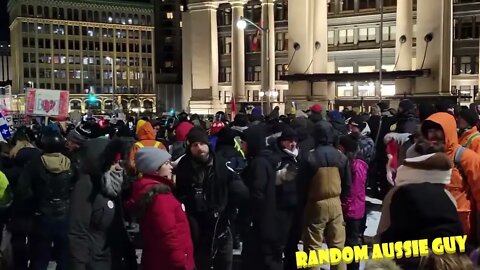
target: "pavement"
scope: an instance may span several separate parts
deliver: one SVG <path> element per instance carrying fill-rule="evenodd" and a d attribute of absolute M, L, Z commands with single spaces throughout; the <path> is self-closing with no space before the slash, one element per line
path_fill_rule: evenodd
<path fill-rule="evenodd" d="M 376 230 L 377 230 L 380 219 L 381 213 L 381 207 L 382 201 L 372 198 L 368 197 L 366 198 L 367 220 L 367 227 L 364 234 L 365 235 L 365 239 L 367 243 L 372 243 L 373 239 L 376 234 Z M 241 261 L 240 258 L 241 252 L 241 248 L 234 251 L 234 270 L 240 269 L 239 265 Z M 138 262 L 140 265 L 140 260 L 142 251 L 141 249 L 137 249 L 137 254 Z M 56 266 L 55 262 L 51 262 L 47 270 L 55 270 L 55 266 Z M 365 266 L 365 262 L 360 262 L 360 270 L 363 270 Z M 329 270 L 331 268 L 327 265 L 320 267 L 325 270 Z M 299 243 L 299 250 L 303 250 L 303 246 Z M 324 249 L 328 248 L 325 244 L 323 247 Z"/>

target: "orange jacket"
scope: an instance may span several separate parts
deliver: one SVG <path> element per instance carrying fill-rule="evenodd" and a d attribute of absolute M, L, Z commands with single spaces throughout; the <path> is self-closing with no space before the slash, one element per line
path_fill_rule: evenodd
<path fill-rule="evenodd" d="M 457 208 L 458 212 L 470 212 L 475 209 L 480 209 L 480 156 L 470 149 L 466 149 L 464 152 L 460 161 L 461 166 L 467 178 L 468 179 L 463 179 L 457 168 L 453 168 L 452 172 L 451 181 L 447 186 L 447 190 L 453 195 L 457 203 Z M 456 123 L 454 117 L 450 114 L 441 112 L 433 114 L 427 119 L 438 124 L 443 128 L 445 139 L 445 152 L 453 161 L 457 148 L 461 146 L 458 141 Z"/>
<path fill-rule="evenodd" d="M 134 144 L 130 152 L 129 157 L 129 163 L 131 171 L 135 171 L 135 155 L 138 150 L 143 147 L 156 147 L 161 149 L 166 150 L 166 148 L 162 143 L 155 140 L 155 131 L 149 121 L 139 120 L 137 124 L 136 133 L 138 142 Z"/>
<path fill-rule="evenodd" d="M 463 146 L 472 150 L 478 154 L 480 154 L 480 134 L 478 131 L 477 127 L 474 127 L 463 133 L 459 139 L 459 143 Z"/>

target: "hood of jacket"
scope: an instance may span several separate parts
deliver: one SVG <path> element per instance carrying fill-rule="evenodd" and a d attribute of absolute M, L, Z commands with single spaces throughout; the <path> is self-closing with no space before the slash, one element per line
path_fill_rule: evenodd
<path fill-rule="evenodd" d="M 43 154 L 41 157 L 42 162 L 46 170 L 52 173 L 57 174 L 68 171 L 70 169 L 71 163 L 69 158 L 60 153 L 46 153 L 48 154 Z"/>
<path fill-rule="evenodd" d="M 314 133 L 317 144 L 321 144 L 325 145 L 326 144 L 333 144 L 335 140 L 335 131 L 331 123 L 322 120 L 316 123 L 314 129 Z"/>
<path fill-rule="evenodd" d="M 443 153 L 436 153 L 405 159 L 403 164 L 397 169 L 397 173 L 395 181 L 398 186 L 409 184 L 428 183 L 448 185 L 450 183 L 453 164 L 449 157 Z"/>
<path fill-rule="evenodd" d="M 244 131 L 241 135 L 242 140 L 246 142 L 247 144 L 247 156 L 252 157 L 256 157 L 260 152 L 266 148 L 266 139 L 267 131 L 265 126 L 263 125 L 255 125 L 257 126 L 252 126 Z"/>
<path fill-rule="evenodd" d="M 424 130 L 425 123 L 427 121 L 431 121 L 441 126 L 443 130 L 445 139 L 445 153 L 448 155 L 452 155 L 458 145 L 457 128 L 456 122 L 454 118 L 451 114 L 443 112 L 439 112 L 432 115 L 426 119 L 426 120 L 422 125 L 422 133 L 425 137 L 426 133 L 426 130 Z"/>
<path fill-rule="evenodd" d="M 342 134 L 347 134 L 348 132 L 348 127 L 345 123 L 345 120 L 341 119 L 333 119 L 335 120 L 330 120 L 330 122 L 334 128 L 336 130 Z"/>
<path fill-rule="evenodd" d="M 186 121 L 182 121 L 184 122 L 179 123 L 177 127 L 175 128 L 175 132 L 176 140 L 179 141 L 186 141 L 187 134 L 189 133 L 189 132 L 194 126 L 190 123 Z"/>
<path fill-rule="evenodd" d="M 110 141 L 109 139 L 102 137 L 100 138 L 91 139 L 83 144 L 81 151 L 79 154 L 81 164 L 81 168 L 84 173 L 96 175 L 101 175 L 103 171 L 101 162 L 98 162 L 99 159 L 102 155 Z M 91 162 L 96 160 L 97 162 Z"/>
<path fill-rule="evenodd" d="M 128 206 L 133 207 L 137 206 L 148 191 L 155 187 L 163 184 L 165 189 L 159 193 L 170 193 L 173 188 L 173 185 L 171 181 L 163 177 L 151 175 L 145 175 L 133 183 L 132 188 L 132 195 L 128 202 Z"/>
<path fill-rule="evenodd" d="M 150 122 L 143 120 L 139 120 L 137 124 L 136 134 L 139 141 L 146 140 L 155 140 L 155 132 Z"/>

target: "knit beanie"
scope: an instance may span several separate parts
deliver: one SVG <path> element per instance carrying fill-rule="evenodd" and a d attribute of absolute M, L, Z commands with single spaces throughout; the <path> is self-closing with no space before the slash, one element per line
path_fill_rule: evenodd
<path fill-rule="evenodd" d="M 309 108 L 311 112 L 316 113 L 318 113 L 322 112 L 322 108 L 320 104 L 315 104 L 313 105 Z"/>
<path fill-rule="evenodd" d="M 73 129 L 68 133 L 66 137 L 67 141 L 69 141 L 79 145 L 82 145 L 87 139 L 86 137 L 79 133 L 79 132 L 77 129 Z"/>
<path fill-rule="evenodd" d="M 202 142 L 207 144 L 209 143 L 209 139 L 207 134 L 204 129 L 203 129 L 199 127 L 193 127 L 189 132 L 187 135 L 187 141 L 188 141 L 190 145 L 197 142 Z"/>
<path fill-rule="evenodd" d="M 461 111 L 460 110 L 458 117 L 461 118 L 467 122 L 471 127 L 476 126 L 476 125 L 479 120 L 479 116 L 476 111 L 469 109 L 465 109 Z"/>
<path fill-rule="evenodd" d="M 278 142 L 285 141 L 289 140 L 287 141 L 293 140 L 291 141 L 296 141 L 298 140 L 298 136 L 297 132 L 293 129 L 287 126 L 282 128 L 284 129 L 283 130 L 277 140 Z"/>
<path fill-rule="evenodd" d="M 387 111 L 389 109 L 389 105 L 387 103 L 383 102 L 379 102 L 378 104 L 377 102 L 377 106 L 380 108 L 381 112 Z"/>
<path fill-rule="evenodd" d="M 154 147 L 145 147 L 138 150 L 135 155 L 135 164 L 136 168 L 140 173 L 147 174 L 152 174 L 156 172 L 162 165 L 171 159 L 171 155 L 167 151 Z"/>

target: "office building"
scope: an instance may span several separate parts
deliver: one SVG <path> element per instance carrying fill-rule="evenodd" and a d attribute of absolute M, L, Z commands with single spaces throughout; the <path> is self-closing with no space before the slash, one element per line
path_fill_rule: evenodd
<path fill-rule="evenodd" d="M 10 0 L 8 4 L 10 19 L 12 58 L 14 65 L 13 94 L 23 95 L 26 88 L 31 87 L 41 89 L 70 90 L 71 110 L 84 110 L 106 111 L 111 110 L 117 104 L 122 104 L 124 110 L 155 110 L 156 99 L 155 90 L 155 64 L 153 60 L 155 55 L 153 17 L 153 6 L 148 3 L 142 3 L 107 0 Z M 91 99 L 92 94 L 97 98 Z"/>
<path fill-rule="evenodd" d="M 169 111 L 173 109 L 181 110 L 182 80 L 182 13 L 185 7 L 186 1 L 174 0 L 161 0 L 163 1 L 151 0 L 154 7 L 155 33 L 155 44 L 156 52 L 155 56 L 156 66 L 156 73 L 159 107 L 163 111 Z"/>

